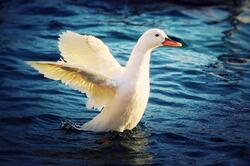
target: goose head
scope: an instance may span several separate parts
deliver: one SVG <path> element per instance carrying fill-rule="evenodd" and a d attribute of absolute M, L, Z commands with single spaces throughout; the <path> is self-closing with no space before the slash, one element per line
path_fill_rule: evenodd
<path fill-rule="evenodd" d="M 182 45 L 182 44 L 169 38 L 163 30 L 157 29 L 150 29 L 143 33 L 143 35 L 139 38 L 138 43 L 139 45 L 147 50 L 151 50 L 158 47 L 163 46 L 177 47 L 181 47 Z"/>

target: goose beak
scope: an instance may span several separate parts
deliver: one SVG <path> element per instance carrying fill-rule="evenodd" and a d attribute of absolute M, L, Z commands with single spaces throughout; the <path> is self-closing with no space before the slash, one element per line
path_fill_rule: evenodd
<path fill-rule="evenodd" d="M 163 46 L 178 47 L 181 47 L 182 45 L 182 44 L 173 40 L 169 38 L 165 38 L 165 39 L 162 43 Z"/>

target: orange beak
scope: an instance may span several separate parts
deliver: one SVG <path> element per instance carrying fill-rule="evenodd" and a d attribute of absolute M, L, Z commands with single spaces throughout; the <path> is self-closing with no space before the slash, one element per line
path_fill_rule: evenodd
<path fill-rule="evenodd" d="M 173 40 L 169 38 L 165 38 L 165 39 L 162 43 L 163 46 L 167 46 L 176 47 L 181 47 L 182 45 L 182 44 Z"/>

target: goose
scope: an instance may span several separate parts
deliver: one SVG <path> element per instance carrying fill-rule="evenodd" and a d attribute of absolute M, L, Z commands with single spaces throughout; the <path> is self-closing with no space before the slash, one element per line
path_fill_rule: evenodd
<path fill-rule="evenodd" d="M 54 62 L 50 61 L 27 61 L 27 63 L 37 70 L 47 78 L 54 80 L 58 80 L 74 89 L 86 94 L 88 99 L 86 105 L 88 109 L 94 108 L 101 111 L 91 120 L 87 122 L 80 127 L 80 130 L 84 130 L 96 132 L 102 132 L 113 131 L 122 132 L 126 130 L 131 130 L 137 126 L 143 115 L 147 105 L 150 92 L 150 79 L 149 75 L 150 65 L 150 59 L 152 50 L 161 46 L 180 47 L 182 44 L 169 38 L 163 30 L 153 28 L 145 31 L 139 39 L 134 47 L 127 63 L 124 67 L 120 65 L 110 52 L 108 47 L 99 39 L 90 35 L 83 35 L 70 31 L 63 32 L 59 37 L 58 45 L 61 55 L 60 60 Z"/>

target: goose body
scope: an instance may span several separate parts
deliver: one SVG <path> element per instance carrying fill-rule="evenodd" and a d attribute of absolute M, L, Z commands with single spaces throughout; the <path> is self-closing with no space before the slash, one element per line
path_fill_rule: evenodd
<path fill-rule="evenodd" d="M 29 61 L 28 63 L 36 69 L 46 77 L 55 80 L 60 80 L 67 85 L 86 94 L 88 98 L 87 108 L 98 108 L 101 112 L 90 121 L 84 124 L 80 129 L 98 132 L 111 131 L 117 131 L 122 132 L 125 130 L 131 130 L 139 123 L 144 113 L 148 100 L 150 92 L 150 81 L 149 74 L 151 53 L 154 48 L 165 45 L 168 46 L 181 46 L 181 44 L 172 40 L 160 29 L 150 29 L 143 34 L 139 39 L 133 50 L 125 67 L 122 67 L 114 58 L 110 53 L 108 47 L 100 40 L 92 36 L 80 35 L 76 33 L 68 31 L 62 34 L 59 39 L 59 47 L 63 60 L 62 59 L 57 62 L 38 61 L 40 62 Z"/>

